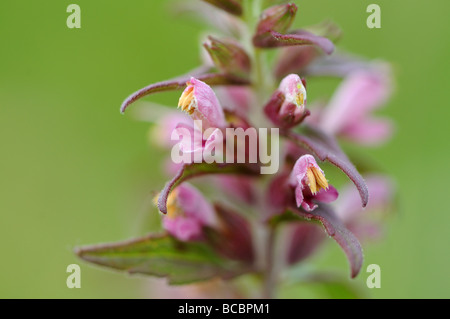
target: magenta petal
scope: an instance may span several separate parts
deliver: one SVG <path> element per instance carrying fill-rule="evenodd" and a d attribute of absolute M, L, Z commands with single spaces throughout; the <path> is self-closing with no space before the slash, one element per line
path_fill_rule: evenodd
<path fill-rule="evenodd" d="M 299 30 L 295 33 L 287 34 L 283 34 L 275 31 L 271 31 L 272 36 L 277 40 L 276 46 L 285 46 L 308 45 L 312 45 L 316 46 L 320 48 L 327 54 L 333 53 L 335 48 L 333 42 L 328 39 L 324 37 L 314 35 L 306 31 Z"/>
<path fill-rule="evenodd" d="M 305 211 L 310 212 L 316 209 L 318 206 L 312 202 L 312 198 L 307 198 L 302 201 L 301 206 Z M 299 206 L 300 208 L 300 205 Z"/>
<path fill-rule="evenodd" d="M 320 207 L 311 212 L 305 212 L 294 208 L 293 211 L 305 218 L 320 221 L 323 225 L 328 235 L 332 237 L 341 247 L 344 251 L 350 264 L 351 270 L 351 277 L 353 278 L 357 276 L 361 269 L 363 262 L 363 254 L 361 246 L 358 240 L 342 223 L 331 208 L 326 205 L 321 205 Z"/>
<path fill-rule="evenodd" d="M 343 129 L 340 134 L 345 137 L 350 139 L 356 142 L 366 145 L 377 145 L 387 140 L 391 137 L 393 130 L 393 124 L 390 120 L 386 119 L 381 119 L 370 118 L 366 119 L 363 119 L 357 122 L 352 123 Z"/>
<path fill-rule="evenodd" d="M 182 217 L 177 217 L 173 218 L 163 218 L 163 227 L 173 236 L 182 241 L 188 241 L 195 240 L 200 238 L 202 234 L 202 228 L 201 224 L 196 221 L 195 219 Z"/>
<path fill-rule="evenodd" d="M 298 185 L 295 189 L 295 198 L 297 206 L 298 207 L 300 207 L 304 201 L 303 189 L 301 185 Z"/>
<path fill-rule="evenodd" d="M 379 71 L 356 71 L 347 76 L 336 92 L 323 114 L 320 125 L 323 130 L 331 134 L 338 134 L 349 126 L 352 126 L 359 122 L 365 117 L 369 116 L 369 112 L 382 105 L 389 95 L 391 90 L 389 77 Z"/>
<path fill-rule="evenodd" d="M 335 187 L 334 187 L 331 185 L 330 184 L 327 190 L 322 189 L 315 195 L 314 195 L 313 199 L 316 201 L 327 203 L 329 203 L 335 201 L 338 197 L 339 194 Z"/>
<path fill-rule="evenodd" d="M 315 129 L 309 128 L 309 137 L 292 132 L 282 132 L 285 136 L 301 147 L 305 147 L 311 151 L 322 161 L 328 161 L 342 170 L 350 179 L 354 183 L 358 190 L 360 195 L 363 208 L 367 205 L 369 198 L 368 188 L 362 176 L 348 158 L 342 151 L 333 137 L 326 135 L 326 134 Z"/>
<path fill-rule="evenodd" d="M 354 188 L 347 186 L 342 189 L 339 199 L 336 203 L 336 212 L 339 217 L 344 223 L 356 221 L 360 215 L 370 213 L 377 210 L 384 211 L 391 203 L 394 192 L 394 188 L 393 181 L 386 176 L 380 175 L 366 175 L 366 181 L 370 195 L 370 203 L 364 210 L 357 206 L 359 195 Z"/>
<path fill-rule="evenodd" d="M 177 198 L 179 206 L 182 207 L 184 214 L 185 212 L 186 217 L 197 221 L 199 224 L 204 225 L 213 226 L 217 225 L 215 214 L 213 207 L 197 189 L 186 183 L 178 186 L 177 189 Z"/>

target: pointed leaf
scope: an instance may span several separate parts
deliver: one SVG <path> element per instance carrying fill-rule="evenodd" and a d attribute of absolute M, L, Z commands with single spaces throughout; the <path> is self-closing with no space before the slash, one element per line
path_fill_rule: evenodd
<path fill-rule="evenodd" d="M 334 46 L 333 42 L 326 38 L 325 37 L 317 36 L 309 32 L 303 30 L 299 30 L 294 33 L 287 34 L 283 34 L 275 31 L 271 31 L 271 35 L 275 38 L 277 42 L 273 46 L 285 46 L 308 45 L 314 45 L 322 49 L 325 53 L 330 54 L 334 52 Z"/>
<path fill-rule="evenodd" d="M 244 270 L 236 263 L 222 258 L 215 254 L 210 247 L 203 243 L 198 242 L 182 243 L 167 235 L 150 235 L 142 238 L 111 244 L 96 245 L 83 247 L 76 249 L 76 254 L 84 260 L 95 264 L 118 270 L 126 271 L 131 274 L 142 274 L 160 277 L 167 277 L 170 284 L 185 284 L 198 281 L 207 280 L 216 277 L 221 277 L 226 279 L 234 277 L 241 274 Z"/>
<path fill-rule="evenodd" d="M 315 129 L 308 127 L 305 133 L 308 135 L 301 135 L 297 133 L 289 131 L 282 133 L 288 138 L 298 145 L 306 148 L 311 151 L 322 161 L 328 161 L 339 168 L 348 176 L 358 189 L 361 199 L 363 208 L 367 205 L 369 198 L 368 188 L 362 176 L 341 149 L 333 137 Z"/>
<path fill-rule="evenodd" d="M 363 260 L 363 254 L 361 246 L 358 240 L 343 224 L 329 206 L 323 204 L 311 212 L 307 212 L 294 206 L 290 209 L 303 218 L 316 220 L 322 223 L 328 235 L 332 237 L 341 247 L 344 251 L 350 264 L 351 270 L 351 277 L 353 278 L 357 276 L 362 266 Z"/>
<path fill-rule="evenodd" d="M 210 174 L 234 174 L 255 175 L 259 175 L 259 170 L 256 165 L 236 164 L 224 164 L 214 163 L 210 164 L 204 163 L 192 163 L 194 164 L 185 165 L 180 169 L 173 179 L 166 183 L 166 184 L 159 196 L 157 204 L 159 211 L 165 214 L 167 213 L 167 202 L 170 192 L 178 185 L 187 180 L 198 176 Z"/>
<path fill-rule="evenodd" d="M 137 91 L 126 98 L 122 104 L 120 109 L 121 113 L 124 113 L 128 106 L 137 100 L 145 96 L 155 93 L 174 90 L 182 90 L 186 88 L 186 83 L 191 79 L 191 74 L 179 78 L 161 82 L 155 83 L 147 86 Z M 209 85 L 245 85 L 249 84 L 247 80 L 242 79 L 228 75 L 217 73 L 209 73 L 195 76 L 197 79 L 202 81 Z"/>

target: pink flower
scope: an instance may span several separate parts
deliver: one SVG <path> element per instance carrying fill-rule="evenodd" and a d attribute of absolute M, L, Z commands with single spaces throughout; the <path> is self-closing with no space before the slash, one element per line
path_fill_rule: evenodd
<path fill-rule="evenodd" d="M 205 130 L 211 127 L 216 128 L 222 128 L 226 126 L 225 116 L 222 108 L 214 92 L 209 85 L 192 77 L 188 83 L 186 88 L 180 97 L 178 105 L 181 109 L 190 115 L 193 120 L 202 120 L 203 128 Z"/>
<path fill-rule="evenodd" d="M 289 116 L 294 116 L 294 121 L 299 119 L 304 114 L 306 101 L 307 99 L 306 90 L 300 77 L 296 74 L 290 74 L 283 79 L 280 84 L 279 89 L 284 95 L 285 100 L 281 107 L 280 112 L 280 117 Z"/>
<path fill-rule="evenodd" d="M 264 110 L 267 115 L 275 125 L 285 128 L 290 128 L 300 123 L 309 113 L 305 108 L 307 96 L 305 87 L 300 77 L 296 74 L 290 74 L 282 80 L 277 91 L 272 96 L 270 100 L 266 105 Z"/>
<path fill-rule="evenodd" d="M 289 178 L 289 184 L 295 188 L 295 195 L 296 203 L 298 207 L 302 206 L 307 211 L 313 211 L 317 206 L 313 201 L 318 201 L 328 203 L 336 200 L 338 196 L 338 192 L 333 186 L 329 185 L 325 177 L 324 173 L 317 164 L 313 156 L 309 155 L 303 155 L 296 162 Z"/>
<path fill-rule="evenodd" d="M 387 75 L 381 72 L 363 70 L 365 71 L 355 71 L 346 78 L 332 98 L 329 104 L 319 115 L 319 126 L 327 133 L 345 137 L 353 141 L 363 144 L 377 144 L 383 142 L 391 136 L 392 130 L 392 123 L 386 119 L 375 118 L 371 117 L 370 112 L 380 107 L 387 99 L 391 92 L 391 87 L 389 79 Z"/>
<path fill-rule="evenodd" d="M 173 236 L 182 241 L 198 240 L 202 238 L 202 230 L 203 226 L 209 226 L 214 227 L 216 224 L 216 218 L 214 210 L 211 205 L 196 188 L 186 183 L 184 183 L 173 190 L 168 199 L 167 208 L 167 214 L 163 216 L 163 227 Z"/>

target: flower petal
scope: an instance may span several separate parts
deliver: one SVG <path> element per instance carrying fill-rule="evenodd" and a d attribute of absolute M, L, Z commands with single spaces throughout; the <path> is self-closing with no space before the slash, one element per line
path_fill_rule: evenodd
<path fill-rule="evenodd" d="M 330 134 L 338 134 L 348 126 L 352 126 L 359 122 L 365 117 L 375 108 L 381 106 L 390 94 L 390 82 L 387 76 L 378 71 L 357 71 L 349 75 L 340 86 L 327 107 L 325 109 L 320 122 L 320 127 L 326 132 Z"/>
<path fill-rule="evenodd" d="M 182 241 L 190 241 L 199 239 L 202 235 L 202 226 L 199 222 L 194 219 L 185 217 L 179 217 L 172 218 L 163 218 L 163 227 L 173 236 L 178 239 Z"/>
<path fill-rule="evenodd" d="M 344 128 L 341 133 L 342 136 L 347 138 L 358 143 L 366 145 L 378 145 L 384 142 L 389 139 L 392 135 L 394 128 L 393 122 L 388 119 L 371 118 L 367 118 L 351 124 Z"/>
<path fill-rule="evenodd" d="M 339 194 L 335 187 L 331 185 L 329 185 L 328 189 L 322 189 L 315 195 L 313 197 L 314 200 L 317 201 L 325 203 L 329 203 L 334 201 L 338 198 Z"/>
<path fill-rule="evenodd" d="M 187 183 L 183 183 L 177 187 L 177 197 L 178 203 L 183 210 L 187 217 L 198 221 L 202 225 L 207 225 L 212 227 L 217 226 L 217 221 L 213 207 L 197 189 Z"/>

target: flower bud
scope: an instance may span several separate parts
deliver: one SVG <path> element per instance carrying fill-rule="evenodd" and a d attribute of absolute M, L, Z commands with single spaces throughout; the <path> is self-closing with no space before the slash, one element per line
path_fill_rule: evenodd
<path fill-rule="evenodd" d="M 240 16 L 241 14 L 242 16 L 242 0 L 203 0 L 206 2 L 228 12 L 229 13 Z"/>
<path fill-rule="evenodd" d="M 283 128 L 290 128 L 300 123 L 309 113 L 305 107 L 307 97 L 306 93 L 306 89 L 302 80 L 297 74 L 291 74 L 284 78 L 281 82 L 279 87 L 265 107 L 265 114 L 271 119 L 273 123 Z"/>
<path fill-rule="evenodd" d="M 297 10 L 297 6 L 294 4 L 284 4 L 267 8 L 261 15 L 260 20 L 258 24 L 256 34 L 262 34 L 271 30 L 283 33 L 286 32 L 291 25 L 295 17 Z"/>
<path fill-rule="evenodd" d="M 271 33 L 271 31 L 275 31 L 281 33 L 283 33 L 287 31 L 291 25 L 295 17 L 297 10 L 297 6 L 294 4 L 283 4 L 281 5 L 273 6 L 264 11 L 261 16 L 257 28 L 256 33 L 253 39 L 254 45 L 258 47 L 264 47 L 268 46 L 266 42 L 276 42 Z"/>
<path fill-rule="evenodd" d="M 251 62 L 249 57 L 243 48 L 237 43 L 233 41 L 220 41 L 212 37 L 208 37 L 208 42 L 204 43 L 204 46 L 208 52 L 210 56 L 217 68 L 225 73 L 239 76 L 244 77 L 248 77 L 249 71 L 250 73 Z"/>

